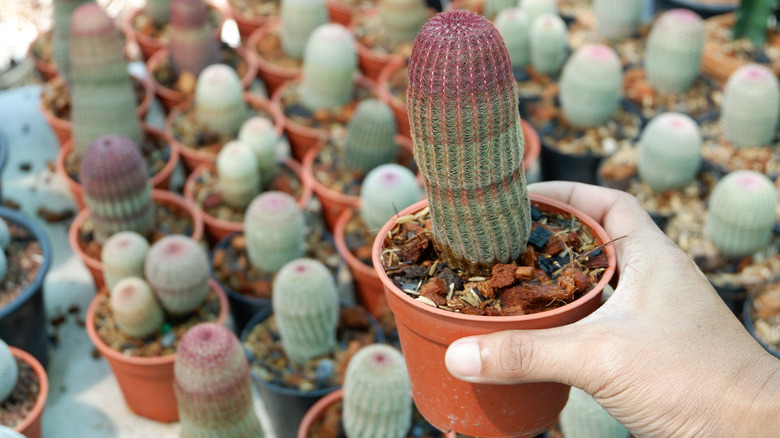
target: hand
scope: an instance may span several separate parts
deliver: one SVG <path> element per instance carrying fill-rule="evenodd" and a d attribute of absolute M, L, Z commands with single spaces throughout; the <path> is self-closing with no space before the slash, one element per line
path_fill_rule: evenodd
<path fill-rule="evenodd" d="M 729 310 L 690 258 L 659 230 L 633 196 L 619 191 L 576 183 L 548 182 L 528 186 L 533 192 L 560 200 L 580 209 L 601 223 L 612 238 L 628 236 L 615 242 L 618 257 L 619 283 L 612 297 L 593 314 L 568 326 L 539 330 L 508 331 L 460 339 L 449 347 L 445 359 L 448 370 L 456 377 L 469 382 L 504 384 L 547 381 L 554 381 L 582 388 L 636 436 L 752 436 L 776 436 L 780 427 L 780 362 L 761 348 Z"/>

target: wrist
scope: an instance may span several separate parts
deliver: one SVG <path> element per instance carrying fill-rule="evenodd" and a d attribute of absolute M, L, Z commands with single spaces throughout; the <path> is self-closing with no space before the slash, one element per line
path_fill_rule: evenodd
<path fill-rule="evenodd" d="M 723 436 L 731 436 L 770 437 L 775 436 L 780 428 L 780 389 L 780 360 L 763 351 L 751 366 L 745 368 L 729 398 L 733 406 L 732 415 L 728 412 L 724 412 L 720 419 L 725 423 L 723 429 L 730 432 Z"/>

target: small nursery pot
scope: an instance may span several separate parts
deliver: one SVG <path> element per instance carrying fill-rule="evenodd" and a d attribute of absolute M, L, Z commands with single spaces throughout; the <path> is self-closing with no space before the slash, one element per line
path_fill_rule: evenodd
<path fill-rule="evenodd" d="M 396 59 L 387 64 L 380 72 L 377 81 L 377 91 L 379 98 L 389 105 L 392 109 L 395 117 L 398 130 L 399 133 L 408 137 L 410 136 L 410 128 L 408 116 L 408 111 L 405 104 L 392 93 L 390 87 L 390 77 L 401 70 L 407 68 L 407 62 L 403 59 Z"/>
<path fill-rule="evenodd" d="M 381 253 L 385 245 L 385 238 L 395 223 L 394 217 L 381 228 L 372 248 L 373 263 L 385 288 L 387 299 L 396 321 L 401 344 L 410 378 L 413 397 L 419 411 L 437 429 L 482 437 L 533 436 L 542 432 L 554 423 L 567 402 L 570 386 L 550 382 L 509 385 L 472 384 L 454 378 L 445 368 L 444 357 L 448 345 L 462 337 L 513 329 L 539 329 L 561 326 L 580 320 L 598 308 L 602 292 L 615 273 L 617 261 L 614 247 L 607 244 L 604 249 L 609 264 L 597 286 L 576 300 L 556 309 L 528 315 L 491 317 L 460 314 L 432 307 L 413 299 L 393 284 L 382 265 Z M 580 211 L 559 201 L 530 193 L 531 204 L 542 211 L 561 212 L 574 215 L 586 226 L 601 245 L 611 238 L 597 222 Z M 415 213 L 428 206 L 425 199 L 401 211 L 398 217 Z"/>
<path fill-rule="evenodd" d="M 86 327 L 89 338 L 110 366 L 119 386 L 127 406 L 137 415 L 161 422 L 174 422 L 179 420 L 177 401 L 174 392 L 174 368 L 175 354 L 155 357 L 137 357 L 125 355 L 113 349 L 102 340 L 95 329 L 95 315 L 102 295 L 98 294 L 91 301 L 86 313 Z M 219 296 L 220 310 L 217 323 L 224 325 L 227 319 L 229 305 L 225 293 L 214 280 L 209 280 L 210 287 Z"/>
<path fill-rule="evenodd" d="M 28 56 L 32 61 L 36 70 L 39 74 L 43 82 L 47 82 L 58 75 L 58 69 L 55 63 L 51 62 L 47 62 L 36 55 L 35 50 L 36 45 L 41 44 L 45 40 L 51 41 L 51 31 L 47 31 L 43 32 L 39 32 L 38 35 L 28 49 Z"/>
<path fill-rule="evenodd" d="M 360 11 L 364 12 L 373 9 L 370 7 L 365 7 L 353 6 L 343 1 L 335 0 L 326 0 L 325 2 L 329 17 L 329 21 L 335 23 L 348 27 L 356 12 Z"/>
<path fill-rule="evenodd" d="M 39 385 L 39 393 L 35 403 L 27 417 L 13 429 L 20 433 L 27 438 L 42 438 L 42 418 L 49 391 L 49 385 L 48 376 L 43 366 L 34 356 L 23 350 L 13 347 L 8 347 L 14 357 L 21 360 L 29 365 L 34 371 L 38 379 Z"/>
<path fill-rule="evenodd" d="M 297 77 L 301 72 L 301 68 L 290 68 L 274 64 L 264 59 L 262 55 L 257 49 L 257 44 L 270 34 L 278 34 L 281 27 L 281 19 L 275 18 L 267 24 L 258 28 L 249 35 L 246 45 L 255 58 L 255 62 L 257 66 L 257 74 L 265 85 L 268 95 L 272 96 L 284 83 Z"/>
<path fill-rule="evenodd" d="M 379 52 L 363 44 L 360 40 L 356 39 L 356 48 L 358 59 L 358 65 L 363 74 L 370 79 L 378 82 L 382 71 L 386 66 L 395 61 L 400 61 L 405 63 L 405 59 L 400 55 L 392 53 Z M 355 29 L 366 19 L 370 19 L 377 16 L 379 12 L 376 8 L 365 12 L 360 11 L 355 13 L 347 27 L 354 33 Z"/>
<path fill-rule="evenodd" d="M 231 18 L 236 22 L 239 34 L 242 39 L 246 39 L 250 37 L 252 33 L 259 28 L 264 27 L 276 17 L 273 15 L 266 16 L 262 15 L 256 15 L 252 16 L 243 14 L 240 10 L 233 5 L 231 0 L 227 0 L 227 4 Z"/>

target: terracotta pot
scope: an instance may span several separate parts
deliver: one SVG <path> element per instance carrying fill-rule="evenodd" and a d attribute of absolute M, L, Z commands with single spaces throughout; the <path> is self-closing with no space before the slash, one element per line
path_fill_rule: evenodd
<path fill-rule="evenodd" d="M 39 393 L 35 403 L 27 417 L 13 429 L 17 432 L 21 433 L 27 438 L 42 438 L 42 418 L 49 391 L 49 385 L 48 376 L 44 368 L 38 360 L 30 354 L 20 349 L 8 346 L 12 355 L 16 358 L 21 360 L 31 366 L 37 376 L 39 383 Z"/>
<path fill-rule="evenodd" d="M 431 424 L 440 429 L 479 437 L 533 436 L 542 432 L 554 423 L 567 401 L 570 387 L 559 383 L 539 383 L 508 385 L 494 385 L 466 383 L 451 376 L 445 367 L 444 356 L 448 345 L 462 337 L 513 329 L 537 329 L 555 327 L 575 322 L 593 312 L 598 307 L 603 288 L 612 278 L 616 268 L 616 253 L 613 246 L 607 245 L 604 249 L 610 263 L 598 284 L 583 296 L 571 303 L 553 310 L 527 315 L 494 317 L 467 315 L 434 308 L 411 298 L 393 284 L 383 268 L 381 258 L 385 237 L 394 224 L 392 219 L 381 228 L 372 248 L 373 263 L 385 288 L 388 303 L 394 315 L 411 382 L 413 397 L 420 412 Z M 610 237 L 597 222 L 580 211 L 558 201 L 530 193 L 531 204 L 544 211 L 564 212 L 576 215 L 601 244 L 609 241 Z M 428 205 L 425 199 L 400 212 L 399 216 L 414 214 Z"/>
<path fill-rule="evenodd" d="M 408 137 L 410 136 L 410 129 L 408 115 L 408 111 L 405 102 L 400 100 L 391 92 L 389 84 L 389 78 L 397 72 L 407 67 L 407 62 L 403 59 L 397 59 L 392 61 L 383 68 L 378 77 L 377 82 L 377 89 L 380 100 L 381 99 L 391 107 L 394 113 L 399 133 Z"/>
<path fill-rule="evenodd" d="M 338 0 L 327 0 L 325 1 L 329 16 L 329 21 L 331 22 L 340 24 L 346 27 L 350 24 L 356 11 L 360 10 L 365 11 L 373 9 L 373 7 L 357 7 Z"/>
<path fill-rule="evenodd" d="M 92 277 L 98 290 L 104 286 L 103 269 L 103 265 L 100 260 L 92 257 L 84 252 L 81 248 L 79 237 L 79 232 L 89 215 L 89 209 L 82 209 L 73 220 L 68 232 L 68 239 L 71 249 L 86 266 Z M 178 209 L 186 211 L 192 219 L 193 225 L 192 239 L 198 243 L 203 236 L 204 227 L 200 211 L 191 206 L 182 196 L 165 190 L 154 189 L 152 192 L 152 199 L 155 204 L 164 204 L 173 206 Z"/>
<path fill-rule="evenodd" d="M 108 363 L 116 379 L 128 408 L 137 415 L 161 422 L 175 422 L 179 419 L 177 402 L 174 391 L 174 369 L 175 353 L 163 356 L 153 357 L 137 357 L 125 355 L 113 349 L 102 340 L 95 329 L 95 316 L 102 294 L 97 294 L 91 301 L 86 314 L 86 330 L 91 341 Z M 220 309 L 217 323 L 226 324 L 229 308 L 229 304 L 225 293 L 212 278 L 208 284 L 219 297 Z"/>
<path fill-rule="evenodd" d="M 277 65 L 265 60 L 262 55 L 257 49 L 258 43 L 270 34 L 278 34 L 281 24 L 281 19 L 275 19 L 251 33 L 246 43 L 247 47 L 255 57 L 258 75 L 265 85 L 268 95 L 271 97 L 282 84 L 299 76 L 301 72 L 301 68 L 290 68 Z"/>
<path fill-rule="evenodd" d="M 228 5 L 230 15 L 236 23 L 240 37 L 245 40 L 250 37 L 253 32 L 269 23 L 278 17 L 275 15 L 264 16 L 262 15 L 256 15 L 252 16 L 244 14 L 238 9 L 233 6 L 232 1 L 227 0 L 227 7 Z"/>
<path fill-rule="evenodd" d="M 382 70 L 390 63 L 397 60 L 402 60 L 405 64 L 405 60 L 401 55 L 388 53 L 379 52 L 363 44 L 360 40 L 356 38 L 356 48 L 359 67 L 365 76 L 374 81 L 378 81 Z M 349 24 L 349 28 L 354 34 L 354 30 L 367 20 L 370 20 L 378 14 L 378 10 L 374 9 L 361 13 L 358 12 L 353 14 L 353 18 Z"/>
<path fill-rule="evenodd" d="M 28 50 L 28 56 L 32 61 L 41 78 L 44 83 L 49 81 L 58 75 L 58 69 L 55 63 L 51 62 L 47 62 L 35 55 L 34 46 L 45 40 L 51 40 L 51 31 L 47 31 L 45 32 L 39 32 L 38 36 L 30 46 Z"/>

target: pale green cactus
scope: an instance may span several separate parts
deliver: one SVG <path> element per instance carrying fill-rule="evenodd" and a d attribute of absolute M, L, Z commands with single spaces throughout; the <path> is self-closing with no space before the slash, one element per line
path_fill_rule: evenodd
<path fill-rule="evenodd" d="M 344 380 L 343 411 L 343 423 L 346 435 L 350 437 L 364 437 L 405 438 L 411 426 L 412 416 L 412 402 L 409 378 L 403 356 L 396 348 L 386 344 L 373 344 L 364 347 L 357 351 L 348 364 Z"/>
<path fill-rule="evenodd" d="M 313 31 L 319 26 L 328 22 L 328 13 L 324 0 L 281 0 L 279 13 L 281 22 L 280 35 L 281 44 L 286 55 L 293 59 L 300 60 L 303 58 L 306 44 Z"/>
<path fill-rule="evenodd" d="M 426 3 L 422 0 L 378 0 L 377 6 L 382 32 L 389 43 L 396 45 L 413 42 L 413 41 L 427 19 Z"/>
<path fill-rule="evenodd" d="M 144 10 L 147 15 L 152 18 L 154 25 L 160 28 L 169 23 L 171 13 L 170 8 L 171 0 L 145 0 Z"/>
<path fill-rule="evenodd" d="M 121 280 L 128 277 L 138 277 L 143 278 L 144 274 L 144 262 L 150 247 L 146 238 L 139 234 L 131 231 L 123 231 L 115 234 L 108 238 L 101 249 L 101 260 L 103 267 L 103 272 L 105 283 L 109 290 L 113 289 L 116 284 Z"/>
<path fill-rule="evenodd" d="M 590 438 L 628 438 L 629 431 L 610 415 L 589 395 L 580 389 L 572 387 L 570 393 L 568 401 L 560 415 L 560 423 L 563 434 L 567 437 Z"/>
<path fill-rule="evenodd" d="M 13 391 L 17 383 L 18 377 L 18 368 L 15 357 L 13 356 L 6 343 L 0 339 L 0 404 L 7 399 Z"/>
<path fill-rule="evenodd" d="M 336 330 L 339 314 L 339 301 L 338 290 L 332 274 L 324 264 L 314 259 L 298 258 L 284 265 L 279 271 L 274 281 L 272 297 L 273 310 L 283 348 L 291 362 L 301 364 L 333 350 L 336 343 Z"/>
<path fill-rule="evenodd" d="M 520 0 L 518 3 L 519 7 L 526 15 L 528 18 L 530 26 L 541 16 L 550 14 L 554 15 L 558 15 L 557 6 L 555 0 Z"/>
<path fill-rule="evenodd" d="M 224 145 L 217 156 L 216 165 L 218 177 L 217 187 L 225 204 L 233 208 L 243 210 L 260 192 L 260 175 L 258 171 L 258 164 L 254 152 L 251 147 L 239 141 L 231 141 Z"/>
<path fill-rule="evenodd" d="M 277 147 L 279 139 L 274 126 L 271 120 L 265 117 L 259 116 L 254 116 L 245 121 L 242 125 L 238 135 L 238 140 L 242 143 L 250 147 L 254 153 L 260 175 L 261 189 L 266 190 L 278 172 L 277 155 Z"/>
<path fill-rule="evenodd" d="M 706 231 L 714 246 L 726 257 L 740 257 L 750 255 L 768 243 L 771 238 L 776 220 L 777 192 L 772 181 L 761 173 L 747 170 L 731 171 L 717 183 L 708 201 L 708 213 L 706 221 Z"/>
<path fill-rule="evenodd" d="M 733 146 L 740 147 L 765 146 L 771 144 L 775 137 L 777 132 L 780 113 L 780 87 L 777 76 L 767 67 L 757 64 L 748 64 L 736 70 L 730 75 L 724 88 L 724 93 L 721 108 L 721 120 L 724 135 Z"/>
<path fill-rule="evenodd" d="M 347 125 L 347 133 L 345 143 L 344 162 L 346 169 L 359 170 L 365 173 L 382 164 L 392 162 L 398 153 L 399 148 L 395 141 L 395 136 L 397 132 L 397 127 L 393 111 L 386 103 L 378 99 L 365 99 L 359 103 L 352 117 Z"/>
<path fill-rule="evenodd" d="M 654 23 L 647 38 L 644 64 L 647 77 L 651 85 L 655 90 L 665 92 L 684 93 L 691 87 L 698 76 L 704 47 L 705 35 L 703 21 L 696 13 L 686 9 L 674 9 L 663 13 Z"/>
<path fill-rule="evenodd" d="M 525 68 L 528 64 L 530 60 L 530 21 L 526 13 L 521 8 L 515 7 L 503 9 L 497 16 L 494 21 L 494 25 L 503 38 L 510 56 L 513 69 L 517 70 Z"/>
<path fill-rule="evenodd" d="M 157 332 L 162 326 L 164 322 L 164 312 L 147 282 L 138 277 L 128 277 L 119 281 L 110 291 L 109 305 L 112 311 L 115 320 L 119 328 L 128 335 L 138 338 L 144 338 Z"/>
<path fill-rule="evenodd" d="M 483 8 L 482 15 L 483 15 L 490 20 L 492 20 L 503 10 L 517 6 L 517 0 L 485 0 Z"/>
<path fill-rule="evenodd" d="M 70 35 L 71 17 L 74 11 L 82 4 L 86 3 L 89 0 L 55 0 L 52 2 L 53 14 L 52 41 L 52 56 L 58 72 L 70 85 Z"/>
<path fill-rule="evenodd" d="M 593 0 L 593 10 L 595 14 L 599 33 L 608 40 L 614 42 L 635 36 L 637 32 L 641 15 L 644 0 Z"/>
<path fill-rule="evenodd" d="M 618 56 L 614 50 L 604 45 L 598 44 L 590 44 L 581 48 L 568 58 L 562 70 L 560 81 L 560 102 L 563 114 L 566 120 L 574 126 L 582 128 L 592 126 L 599 126 L 607 122 L 618 108 L 620 102 L 622 81 L 622 67 Z"/>
<path fill-rule="evenodd" d="M 247 105 L 243 98 L 243 88 L 235 70 L 224 64 L 214 64 L 205 68 L 198 77 L 194 100 L 197 123 L 208 131 L 216 134 L 224 138 L 231 138 L 236 136 L 241 126 L 250 115 Z"/>
<path fill-rule="evenodd" d="M 11 239 L 10 231 L 8 225 L 4 219 L 0 218 L 0 249 L 5 250 L 7 249 L 10 243 Z"/>
<path fill-rule="evenodd" d="M 533 22 L 530 32 L 530 51 L 531 63 L 535 70 L 548 75 L 553 75 L 559 71 L 566 60 L 567 52 L 567 27 L 564 21 L 558 15 L 546 14 L 539 17 Z"/>
<path fill-rule="evenodd" d="M 196 310 L 206 298 L 211 289 L 209 284 L 210 266 L 206 252 L 199 244 L 188 237 L 183 235 L 168 235 L 155 242 L 151 247 L 146 257 L 144 269 L 146 279 L 162 307 L 169 313 L 175 315 L 184 315 Z"/>
<path fill-rule="evenodd" d="M 247 242 L 247 251 L 250 262 L 263 272 L 272 273 L 276 272 L 287 263 L 303 256 L 306 248 L 305 243 L 306 230 L 304 214 L 293 197 L 283 192 L 277 191 L 267 191 L 256 197 L 250 204 L 245 213 L 244 230 Z"/>
<path fill-rule="evenodd" d="M 422 189 L 414 173 L 406 167 L 397 164 L 392 163 L 379 166 L 368 173 L 360 187 L 361 217 L 368 229 L 376 232 L 397 213 L 422 198 Z"/>
<path fill-rule="evenodd" d="M 304 107 L 312 111 L 319 109 L 332 109 L 350 102 L 354 96 L 355 83 L 354 76 L 357 72 L 357 56 L 354 37 L 346 27 L 335 23 L 326 23 L 316 28 L 310 37 L 306 45 L 303 62 L 301 93 L 301 101 Z"/>
<path fill-rule="evenodd" d="M 683 187 L 693 180 L 700 166 L 702 137 L 698 124 L 691 118 L 683 113 L 662 113 L 652 119 L 643 130 L 639 140 L 638 172 L 641 180 L 652 188 L 656 192 Z"/>

